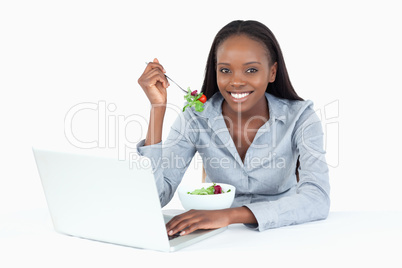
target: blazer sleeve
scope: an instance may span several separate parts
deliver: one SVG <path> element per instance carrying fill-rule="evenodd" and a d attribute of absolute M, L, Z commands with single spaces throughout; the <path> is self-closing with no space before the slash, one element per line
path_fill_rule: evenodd
<path fill-rule="evenodd" d="M 246 205 L 254 214 L 258 223 L 257 229 L 262 231 L 267 229 L 296 224 L 317 220 L 324 219 L 328 216 L 330 205 L 330 194 L 329 175 L 328 168 L 325 157 L 325 152 L 323 148 L 323 133 L 320 120 L 310 105 L 301 115 L 295 125 L 292 137 L 292 144 L 296 154 L 300 154 L 299 181 L 295 189 L 292 193 L 274 201 L 257 203 L 253 203 Z"/>

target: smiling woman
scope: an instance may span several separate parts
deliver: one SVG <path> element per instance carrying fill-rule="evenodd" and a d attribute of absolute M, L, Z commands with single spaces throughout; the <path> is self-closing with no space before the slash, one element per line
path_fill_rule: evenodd
<path fill-rule="evenodd" d="M 206 73 L 202 90 L 208 99 L 219 90 L 217 82 L 217 70 L 222 70 L 217 67 L 217 57 L 219 53 L 218 51 L 222 43 L 231 37 L 236 37 L 245 36 L 254 41 L 256 41 L 265 52 L 265 57 L 261 57 L 267 59 L 270 67 L 276 64 L 276 68 L 275 81 L 270 81 L 270 84 L 267 86 L 266 91 L 271 94 L 278 97 L 293 100 L 302 100 L 302 98 L 297 95 L 290 81 L 282 53 L 279 44 L 271 30 L 261 23 L 254 21 L 233 21 L 221 29 L 216 36 L 212 44 L 207 61 Z M 250 48 L 247 53 L 254 53 Z M 252 64 L 254 62 L 244 62 Z"/>
<path fill-rule="evenodd" d="M 264 96 L 269 83 L 275 80 L 277 64 L 270 65 L 267 55 L 266 50 L 260 42 L 255 41 L 244 35 L 237 35 L 229 38 L 220 45 L 217 51 L 217 84 L 220 92 L 226 101 L 222 108 L 224 115 L 241 113 L 244 118 L 258 115 L 265 116 L 268 121 L 268 111 L 267 102 Z M 255 114 L 256 110 L 260 114 Z"/>
<path fill-rule="evenodd" d="M 152 104 L 148 133 L 146 139 L 138 143 L 137 148 L 139 154 L 150 158 L 152 164 L 162 206 L 170 201 L 178 186 L 195 153 L 199 152 L 203 160 L 206 174 L 206 181 L 236 186 L 236 195 L 231 208 L 209 211 L 191 210 L 173 218 L 166 226 L 169 236 L 178 232 L 182 235 L 188 234 L 198 229 L 218 228 L 234 223 L 244 223 L 261 231 L 271 228 L 327 218 L 330 203 L 328 170 L 323 149 L 323 134 L 320 121 L 314 111 L 312 102 L 303 100 L 297 95 L 290 82 L 279 45 L 271 31 L 264 25 L 255 21 L 233 21 L 221 29 L 215 37 L 208 57 L 204 82 L 202 89 L 207 98 L 203 111 L 198 111 L 191 107 L 185 110 L 177 119 L 173 125 L 166 141 L 162 146 L 162 130 L 167 98 L 167 82 L 164 69 L 157 59 L 148 65 L 138 81 Z M 167 158 L 178 160 L 175 165 L 159 165 L 161 159 Z"/>

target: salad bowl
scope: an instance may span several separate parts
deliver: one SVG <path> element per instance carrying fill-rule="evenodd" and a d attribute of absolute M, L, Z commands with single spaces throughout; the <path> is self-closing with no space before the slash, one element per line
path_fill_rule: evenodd
<path fill-rule="evenodd" d="M 215 184 L 213 183 L 198 183 L 200 184 L 184 185 L 180 185 L 178 189 L 178 194 L 182 205 L 185 210 L 197 209 L 202 210 L 216 210 L 221 209 L 230 208 L 233 202 L 235 195 L 236 188 L 232 185 L 220 183 Z M 213 194 L 213 189 L 211 194 L 205 194 L 204 190 L 208 190 L 215 185 L 221 187 L 221 193 L 217 194 Z"/>

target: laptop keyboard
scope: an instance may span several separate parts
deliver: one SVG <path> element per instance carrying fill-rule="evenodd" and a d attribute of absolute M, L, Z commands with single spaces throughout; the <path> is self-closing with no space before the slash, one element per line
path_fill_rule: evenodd
<path fill-rule="evenodd" d="M 168 235 L 169 240 L 176 239 L 174 238 L 180 237 L 180 232 L 177 232 L 177 233 L 171 236 Z"/>

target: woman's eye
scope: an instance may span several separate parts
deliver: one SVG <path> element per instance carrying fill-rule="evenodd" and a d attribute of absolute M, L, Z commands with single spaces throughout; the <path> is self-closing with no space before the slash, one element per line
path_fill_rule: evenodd
<path fill-rule="evenodd" d="M 248 68 L 246 72 L 249 73 L 256 73 L 258 70 L 254 68 L 249 68 L 249 70 Z"/>
<path fill-rule="evenodd" d="M 231 71 L 227 68 L 221 68 L 220 71 L 222 73 L 228 73 Z"/>

